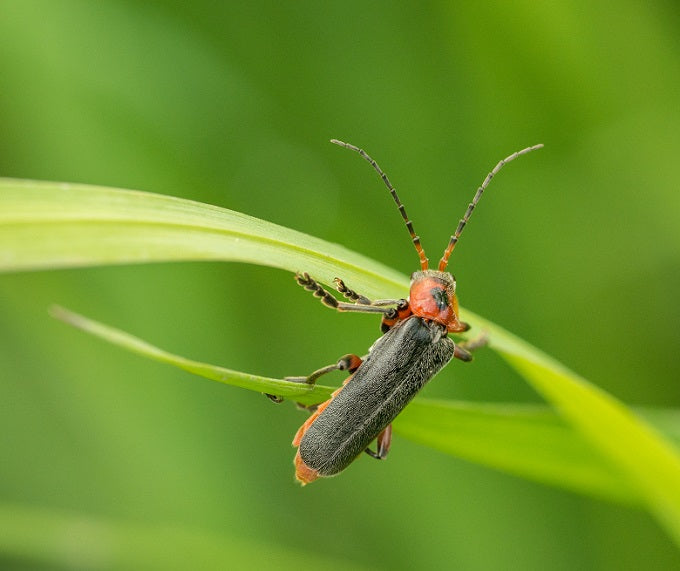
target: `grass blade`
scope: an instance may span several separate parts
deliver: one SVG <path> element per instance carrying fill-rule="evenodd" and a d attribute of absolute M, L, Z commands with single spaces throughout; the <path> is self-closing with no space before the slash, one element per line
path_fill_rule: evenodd
<path fill-rule="evenodd" d="M 404 296 L 409 285 L 404 276 L 385 266 L 335 244 L 233 211 L 201 203 L 158 194 L 84 185 L 5 179 L 0 179 L 0 272 L 11 272 L 118 264 L 176 261 L 238 261 L 270 266 L 292 271 L 305 270 L 328 284 L 339 274 L 371 296 Z"/>
<path fill-rule="evenodd" d="M 445 453 L 532 480 L 624 504 L 639 505 L 643 502 L 636 488 L 617 467 L 596 450 L 582 435 L 545 406 L 508 404 L 438 401 L 419 398 L 409 405 L 393 424 L 397 434 Z"/>
<path fill-rule="evenodd" d="M 294 400 L 304 404 L 314 404 L 327 400 L 334 389 L 320 385 L 310 386 L 305 384 L 248 374 L 192 360 L 167 352 L 123 331 L 100 323 L 58 306 L 53 306 L 50 312 L 53 317 L 115 345 L 153 360 L 171 365 L 186 371 L 211 380 L 238 387 L 259 392 L 273 394 Z"/>
<path fill-rule="evenodd" d="M 560 415 L 584 436 L 592 445 L 617 466 L 636 487 L 650 510 L 680 546 L 680 455 L 677 448 L 659 432 L 624 404 L 590 383 L 540 351 L 506 332 L 504 338 L 495 344 L 495 349 L 549 402 L 553 404 Z"/>

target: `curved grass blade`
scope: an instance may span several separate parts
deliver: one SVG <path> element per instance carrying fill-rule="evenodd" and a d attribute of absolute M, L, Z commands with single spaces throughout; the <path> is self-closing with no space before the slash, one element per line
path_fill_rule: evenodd
<path fill-rule="evenodd" d="M 680 453 L 677 447 L 657 430 L 623 403 L 590 383 L 560 363 L 524 341 L 490 323 L 485 326 L 479 317 L 477 323 L 493 332 L 490 345 L 549 402 L 553 404 L 560 415 L 576 429 L 601 453 L 617 466 L 638 489 L 647 506 L 680 546 Z"/>
<path fill-rule="evenodd" d="M 532 480 L 620 503 L 639 506 L 644 502 L 637 489 L 614 464 L 601 454 L 578 432 L 545 406 L 529 405 L 440 401 L 419 398 L 410 404 L 393 423 L 396 433 L 411 440 L 457 457 Z"/>
<path fill-rule="evenodd" d="M 292 399 L 303 404 L 314 404 L 327 400 L 334 389 L 320 385 L 314 386 L 244 373 L 192 360 L 167 352 L 123 331 L 100 323 L 58 306 L 53 306 L 50 312 L 53 317 L 120 347 L 159 362 L 165 363 L 205 378 L 226 384 L 259 392 L 272 394 Z"/>
<path fill-rule="evenodd" d="M 335 244 L 230 210 L 192 201 L 158 194 L 85 185 L 6 179 L 0 179 L 0 272 L 11 272 L 119 264 L 177 261 L 238 261 L 270 266 L 292 271 L 306 271 L 328 284 L 339 275 L 369 295 L 376 297 L 393 296 L 404 297 L 409 282 L 398 272 Z"/>
<path fill-rule="evenodd" d="M 640 506 L 644 504 L 644 499 L 634 482 L 625 476 L 617 465 L 601 454 L 584 435 L 546 406 L 532 405 L 446 401 L 418 398 L 407 407 L 394 422 L 394 429 L 397 434 L 413 441 L 470 461 L 543 483 L 621 503 Z M 639 413 L 675 443 L 680 443 L 680 409 L 635 409 Z"/>
<path fill-rule="evenodd" d="M 635 484 L 650 510 L 680 546 L 680 456 L 677 448 L 660 433 L 621 402 L 532 348 L 532 358 L 525 358 L 501 351 L 501 355 L 540 393 L 555 406 L 562 417 L 580 431 L 589 442 L 619 467 L 629 480 Z"/>

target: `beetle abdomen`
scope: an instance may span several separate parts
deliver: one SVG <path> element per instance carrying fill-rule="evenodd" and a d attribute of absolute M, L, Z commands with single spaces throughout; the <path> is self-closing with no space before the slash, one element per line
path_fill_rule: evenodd
<path fill-rule="evenodd" d="M 368 356 L 345 387 L 337 393 L 318 417 L 308 428 L 300 441 L 299 456 L 309 470 L 321 476 L 331 476 L 345 469 L 378 435 L 399 413 L 417 393 L 453 356 L 454 345 L 440 325 L 412 316 L 399 323 L 376 342 Z"/>

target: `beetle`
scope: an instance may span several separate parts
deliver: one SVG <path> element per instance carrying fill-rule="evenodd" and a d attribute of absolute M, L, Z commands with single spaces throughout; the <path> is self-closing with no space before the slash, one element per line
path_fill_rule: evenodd
<path fill-rule="evenodd" d="M 460 320 L 454 275 L 446 271 L 449 258 L 484 191 L 493 178 L 509 162 L 544 145 L 535 145 L 514 153 L 499 162 L 484 179 L 452 235 L 436 270 L 429 269 L 428 260 L 402 203 L 387 176 L 373 159 L 362 148 L 334 139 L 332 143 L 356 152 L 370 164 L 384 182 L 400 212 L 418 255 L 421 269 L 412 274 L 408 299 L 371 300 L 348 288 L 340 278 L 335 279 L 336 290 L 349 302 L 341 302 L 306 273 L 295 274 L 297 283 L 309 291 L 325 305 L 340 312 L 361 312 L 382 314 L 381 335 L 363 358 L 353 354 L 345 355 L 336 363 L 320 369 L 305 377 L 287 377 L 293 381 L 314 384 L 319 377 L 334 370 L 348 371 L 349 376 L 327 401 L 311 408 L 312 414 L 296 433 L 292 444 L 298 448 L 294 461 L 297 479 L 303 486 L 321 477 L 333 476 L 344 470 L 363 452 L 377 459 L 384 459 L 389 452 L 391 441 L 391 423 L 427 382 L 454 357 L 466 363 L 472 359 L 472 351 L 485 343 L 485 336 L 457 345 L 447 335 L 465 333 L 470 325 Z M 376 440 L 375 451 L 368 446 Z M 282 400 L 267 394 L 274 401 Z"/>

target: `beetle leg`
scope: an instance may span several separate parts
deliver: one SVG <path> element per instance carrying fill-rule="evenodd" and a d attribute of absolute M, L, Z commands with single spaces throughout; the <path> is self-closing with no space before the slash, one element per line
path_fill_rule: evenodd
<path fill-rule="evenodd" d="M 284 377 L 284 380 L 291 382 L 313 385 L 316 383 L 317 379 L 326 374 L 333 371 L 337 370 L 338 368 L 337 364 L 333 364 L 319 369 L 307 376 L 293 377 Z"/>
<path fill-rule="evenodd" d="M 340 302 L 305 272 L 296 274 L 296 279 L 297 283 L 318 298 L 326 306 L 341 312 L 354 312 L 375 313 L 386 314 L 392 310 L 387 306 L 399 304 L 401 300 L 380 300 L 373 302 L 366 298 L 347 288 L 341 280 L 337 280 L 338 287 L 338 291 L 347 297 L 356 301 L 356 303 L 352 303 Z"/>
<path fill-rule="evenodd" d="M 391 424 L 389 424 L 378 436 L 376 440 L 377 444 L 377 452 L 375 452 L 369 448 L 365 448 L 365 452 L 372 457 L 379 460 L 385 459 L 390 449 L 391 444 L 392 430 Z"/>
<path fill-rule="evenodd" d="M 336 370 L 347 371 L 352 373 L 361 365 L 362 360 L 359 356 L 352 354 L 346 354 L 339 359 L 336 363 L 322 368 L 315 371 L 308 376 L 304 377 L 284 377 L 285 381 L 314 385 L 319 377 Z M 267 398 L 278 404 L 282 402 L 285 398 L 267 393 L 264 393 Z M 307 406 L 298 404 L 300 407 L 311 411 L 316 410 L 317 405 Z M 343 384 L 347 382 L 348 378 Z"/>
<path fill-rule="evenodd" d="M 487 332 L 484 331 L 478 336 L 463 343 L 462 344 L 467 351 L 473 351 L 477 349 L 487 345 L 489 338 Z"/>
<path fill-rule="evenodd" d="M 314 385 L 317 379 L 322 375 L 337 369 L 337 364 L 324 367 L 316 371 L 306 377 L 284 377 L 285 381 L 293 382 L 297 383 Z M 274 403 L 279 404 L 285 400 L 284 398 L 279 396 L 268 393 L 263 394 Z M 309 407 L 302 405 L 298 405 L 304 408 L 309 408 Z"/>
<path fill-rule="evenodd" d="M 381 323 L 381 332 L 385 333 L 400 321 L 406 318 L 412 314 L 408 300 L 404 299 L 398 300 L 397 307 L 391 309 L 388 313 L 384 314 Z"/>
<path fill-rule="evenodd" d="M 354 354 L 347 354 L 343 356 L 335 363 L 322 368 L 315 371 L 306 377 L 285 377 L 285 380 L 296 382 L 303 382 L 311 385 L 315 384 L 318 378 L 325 374 L 336 370 L 354 372 L 362 364 L 362 359 L 358 356 Z"/>
<path fill-rule="evenodd" d="M 465 362 L 471 361 L 473 357 L 472 352 L 486 345 L 488 341 L 488 336 L 486 332 L 483 332 L 482 334 L 475 338 L 465 342 L 455 345 L 454 352 L 454 357 L 455 357 Z"/>
<path fill-rule="evenodd" d="M 348 288 L 342 279 L 336 277 L 334 281 L 337 291 L 341 293 L 346 298 L 358 304 L 365 305 L 370 305 L 378 307 L 390 306 L 395 305 L 401 306 L 408 303 L 403 299 L 398 300 L 392 299 L 384 299 L 372 300 Z"/>

